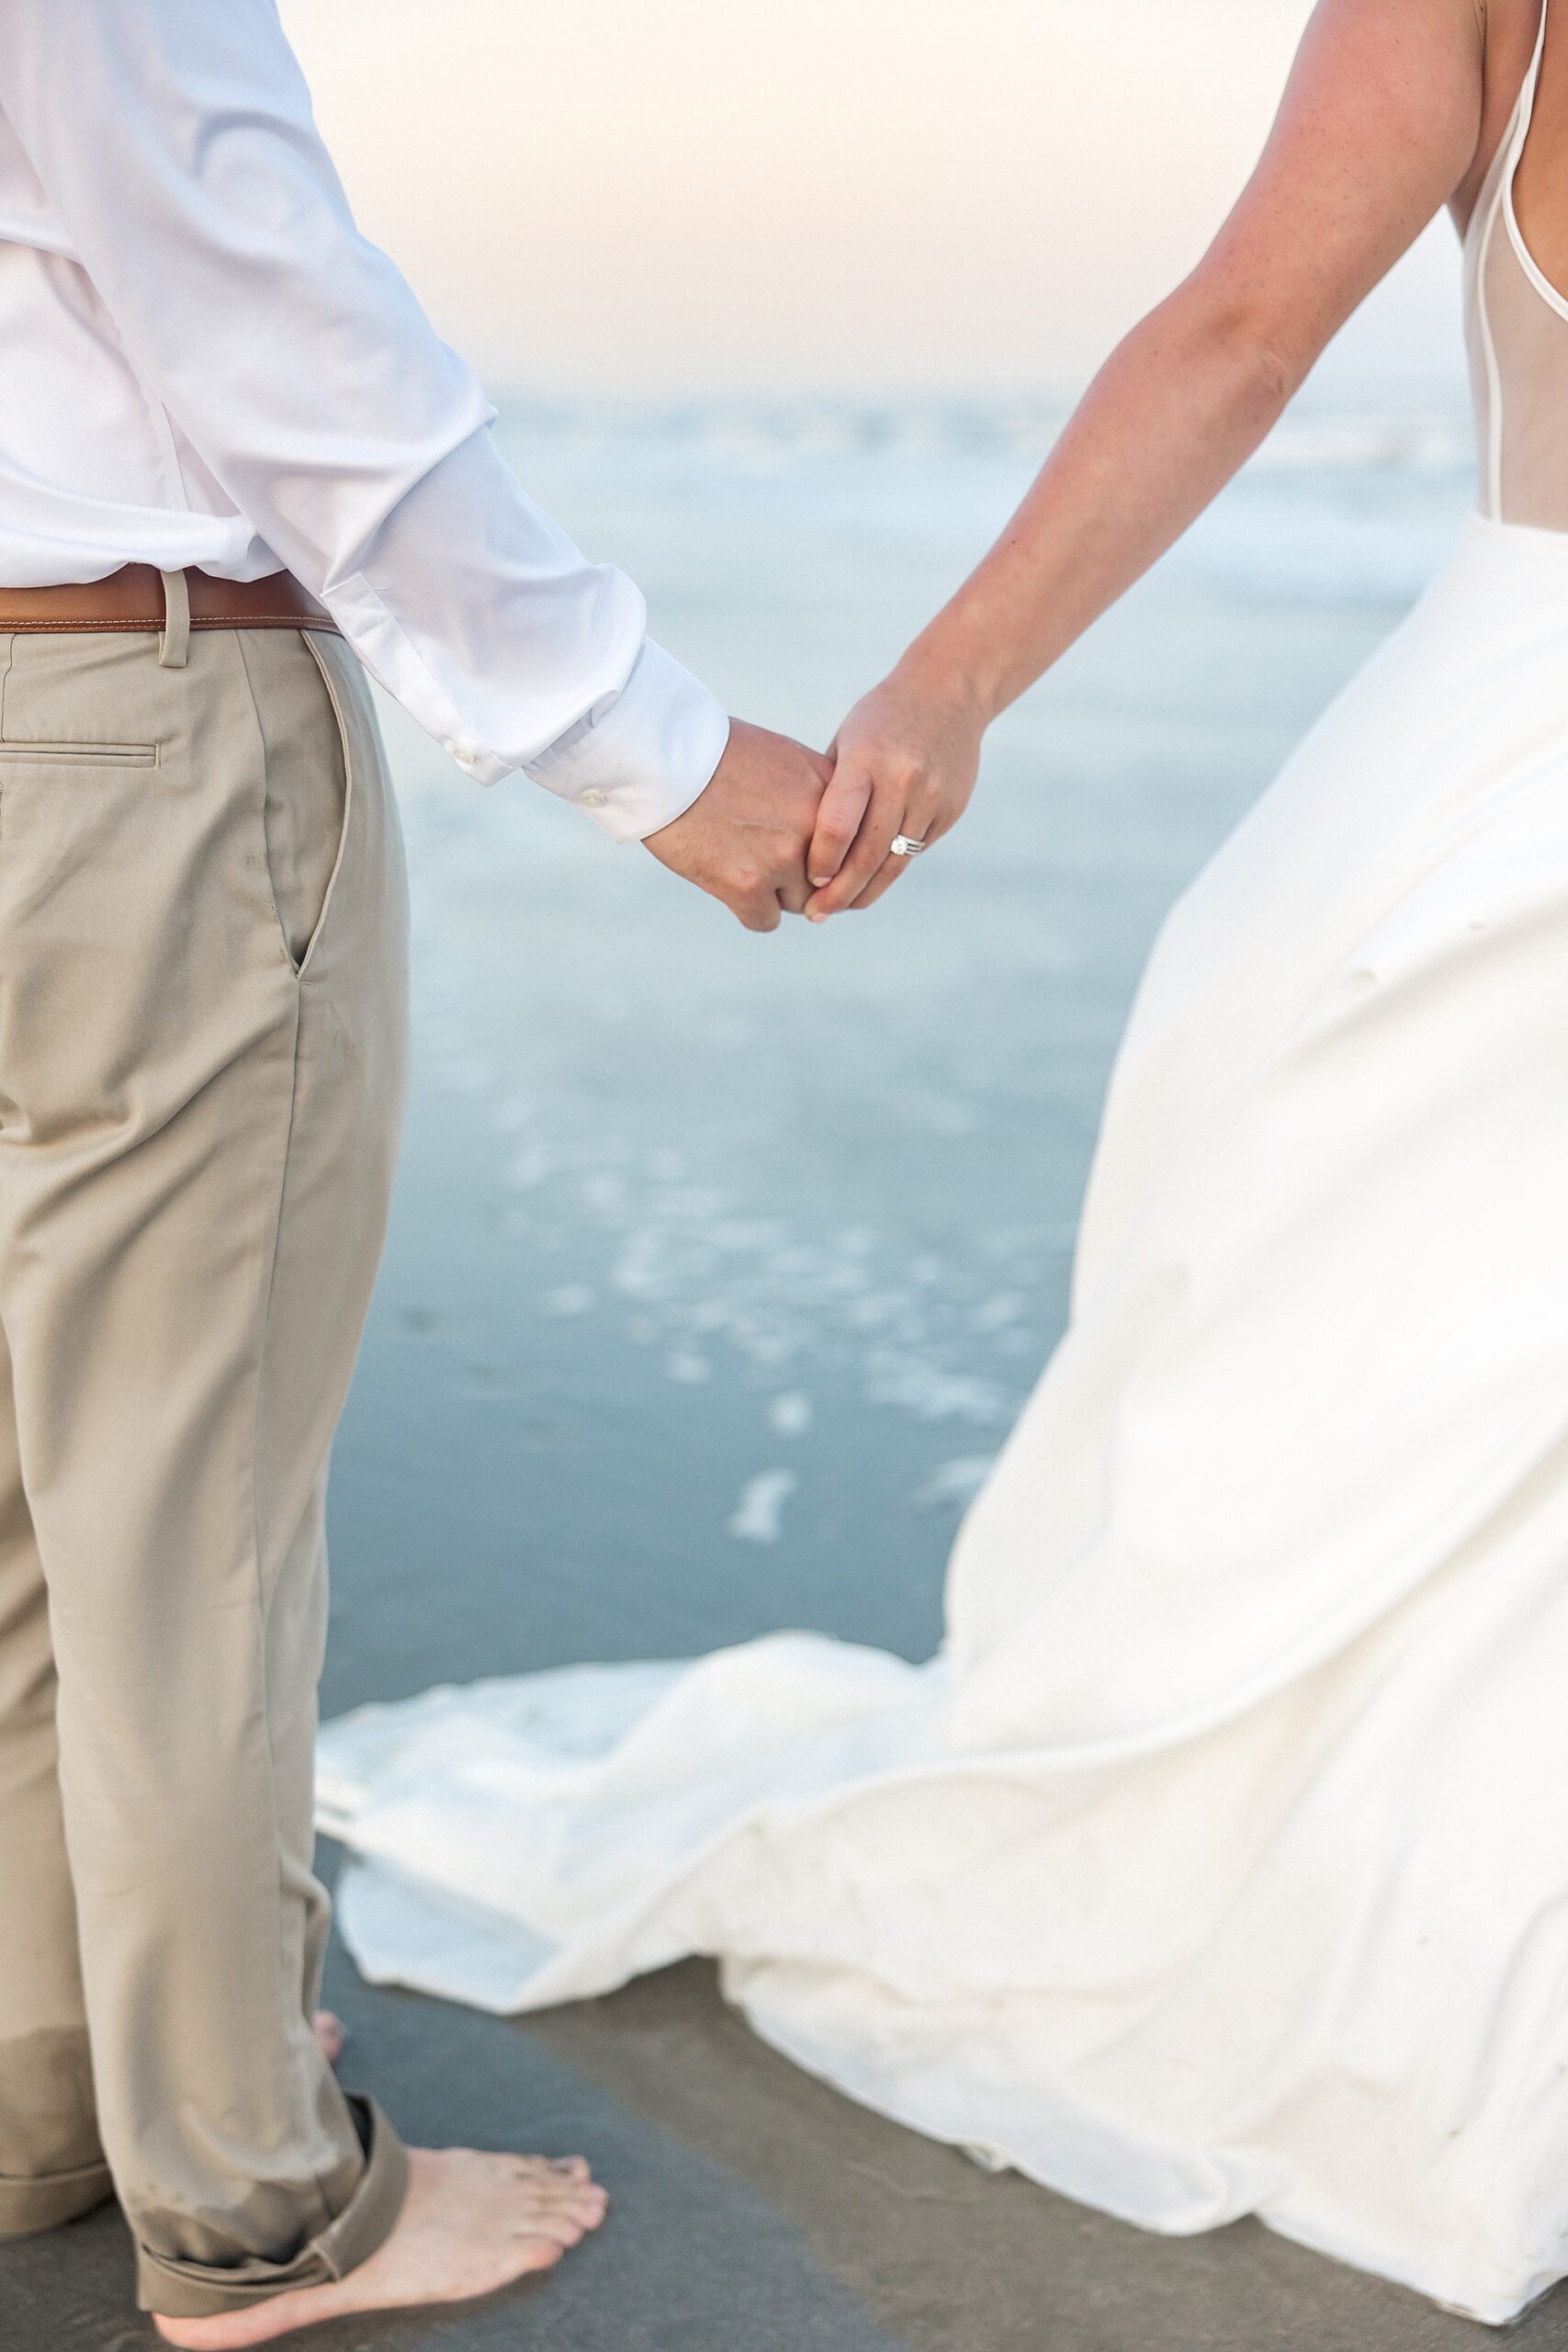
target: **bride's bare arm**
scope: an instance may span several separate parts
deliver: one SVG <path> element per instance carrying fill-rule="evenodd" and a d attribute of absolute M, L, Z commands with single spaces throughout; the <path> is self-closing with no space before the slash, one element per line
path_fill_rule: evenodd
<path fill-rule="evenodd" d="M 839 732 L 835 779 L 824 797 L 807 868 L 814 879 L 832 877 L 807 910 L 818 917 L 877 898 L 908 862 L 887 855 L 896 833 L 934 840 L 958 819 L 973 789 L 983 730 L 1171 545 L 1257 448 L 1335 333 L 1442 206 L 1461 193 L 1475 163 L 1483 115 L 1483 0 L 1320 0 L 1304 37 L 1269 141 L 1248 186 L 1199 267 L 1124 339 L 1095 379 L 1016 514 L 975 572 Z"/>

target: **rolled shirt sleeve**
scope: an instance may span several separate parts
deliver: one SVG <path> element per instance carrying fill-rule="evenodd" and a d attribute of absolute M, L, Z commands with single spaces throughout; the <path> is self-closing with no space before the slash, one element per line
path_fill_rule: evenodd
<path fill-rule="evenodd" d="M 682 814 L 710 780 L 727 744 L 729 720 L 711 694 L 646 635 L 646 606 L 636 585 L 612 566 L 592 563 L 523 491 L 492 443 L 493 411 L 468 366 L 436 335 L 400 273 L 356 231 L 339 179 L 314 126 L 307 87 L 269 0 L 0 0 L 0 96 L 19 141 L 142 381 L 254 531 L 331 613 L 374 674 L 470 775 L 490 783 L 517 770 L 581 807 L 615 839 L 640 839 Z"/>

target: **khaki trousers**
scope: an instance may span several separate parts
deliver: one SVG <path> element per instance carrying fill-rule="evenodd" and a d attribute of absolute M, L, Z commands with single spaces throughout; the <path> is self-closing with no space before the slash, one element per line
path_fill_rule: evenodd
<path fill-rule="evenodd" d="M 377 2248 L 395 2221 L 407 2180 L 403 2150 L 373 2107 L 342 2094 L 310 2030 L 329 1906 L 311 1871 L 312 1748 L 326 1604 L 323 1507 L 327 1463 L 379 1256 L 405 1084 L 405 888 L 399 831 L 367 688 L 353 655 L 329 634 L 215 628 L 180 644 L 148 634 L 0 637 L 0 2233 L 48 2229 L 117 2192 L 137 2240 L 142 2308 L 201 2317 L 343 2274 Z"/>

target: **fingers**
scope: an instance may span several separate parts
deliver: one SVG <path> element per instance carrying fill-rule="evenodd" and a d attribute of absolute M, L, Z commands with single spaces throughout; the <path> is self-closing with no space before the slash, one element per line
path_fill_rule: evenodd
<path fill-rule="evenodd" d="M 836 768 L 819 804 L 813 837 L 807 854 L 806 870 L 814 887 L 821 889 L 839 875 L 861 827 L 873 796 L 872 777 L 848 760 Z"/>
<path fill-rule="evenodd" d="M 761 933 L 777 931 L 783 919 L 778 890 L 770 880 L 762 879 L 732 895 L 727 895 L 727 902 L 739 921 L 750 931 Z"/>
<path fill-rule="evenodd" d="M 800 834 L 793 830 L 766 832 L 758 831 L 739 893 L 728 900 L 747 928 L 770 931 L 777 929 L 783 913 L 802 914 L 811 895 Z"/>
<path fill-rule="evenodd" d="M 902 796 L 873 791 L 854 841 L 833 878 L 812 897 L 806 910 L 808 919 L 817 922 L 852 905 L 887 856 L 890 842 L 898 829 Z"/>
<path fill-rule="evenodd" d="M 908 870 L 914 862 L 912 858 L 889 855 L 853 902 L 852 911 L 861 911 L 874 904 Z"/>
<path fill-rule="evenodd" d="M 874 790 L 854 842 L 833 880 L 812 898 L 806 908 L 807 918 L 817 922 L 850 907 L 874 902 L 869 895 L 874 882 L 878 883 L 874 895 L 880 897 L 913 859 L 891 855 L 891 842 L 901 831 L 921 840 L 931 838 L 937 820 L 937 802 L 929 788 L 912 785 Z"/>
<path fill-rule="evenodd" d="M 803 913 L 817 921 L 884 895 L 909 861 L 891 858 L 891 843 L 901 831 L 923 841 L 938 839 L 961 815 L 975 784 L 981 729 L 971 714 L 914 704 L 895 679 L 856 706 L 828 757 L 737 719 L 724 757 L 707 786 L 683 815 L 648 837 L 646 846 L 659 861 L 719 899 L 752 933 L 777 931 L 784 911 Z"/>
<path fill-rule="evenodd" d="M 916 862 L 917 854 L 894 854 L 891 851 L 852 903 L 853 910 L 859 911 L 876 902 Z M 893 837 L 904 834 L 932 847 L 951 828 L 950 820 L 946 820 L 927 802 L 918 802 L 912 809 L 907 810 Z"/>
<path fill-rule="evenodd" d="M 805 853 L 825 788 L 833 777 L 833 762 L 788 739 L 734 720 L 725 753 L 705 788 L 682 815 L 647 836 L 644 846 L 660 864 L 721 901 L 747 929 L 763 933 L 778 929 L 784 910 L 802 911 L 809 893 Z"/>
<path fill-rule="evenodd" d="M 794 847 L 793 861 L 782 874 L 774 875 L 774 885 L 777 902 L 784 911 L 795 915 L 803 914 L 812 893 L 797 842 Z"/>

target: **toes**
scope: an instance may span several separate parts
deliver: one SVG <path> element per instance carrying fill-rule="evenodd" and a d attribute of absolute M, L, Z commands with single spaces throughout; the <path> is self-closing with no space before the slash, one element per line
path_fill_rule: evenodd
<path fill-rule="evenodd" d="M 514 2234 L 525 2243 L 536 2239 L 565 2250 L 577 2245 L 587 2233 L 582 2222 L 570 2213 L 556 2214 L 532 2214 Z"/>
<path fill-rule="evenodd" d="M 580 2156 L 554 2158 L 513 2155 L 502 2160 L 511 2188 L 508 2202 L 511 2208 L 510 2236 L 514 2244 L 535 2249 L 543 2244 L 555 2246 L 555 2259 L 564 2248 L 573 2246 L 603 2223 L 610 2203 L 605 2190 L 593 2179 L 587 2161 Z"/>
<path fill-rule="evenodd" d="M 517 2177 L 534 2179 L 543 2183 L 574 2182 L 586 2184 L 592 2177 L 588 2161 L 580 2155 L 554 2159 L 534 2156 L 520 2156 L 513 2159 L 513 2168 Z"/>
<path fill-rule="evenodd" d="M 532 2186 L 515 2226 L 515 2233 L 520 2237 L 544 2236 L 568 2246 L 577 2245 L 586 2234 L 601 2226 L 609 2206 L 604 2191 L 591 2182 L 556 2178 L 548 2187 Z"/>
<path fill-rule="evenodd" d="M 583 2184 L 575 2184 L 562 2193 L 558 2199 L 558 2209 L 571 2213 L 592 2224 L 602 2219 L 609 2202 L 607 2193 L 599 2185 L 590 2182 Z"/>
<path fill-rule="evenodd" d="M 531 2233 L 518 2233 L 518 2240 L 523 2249 L 522 2259 L 525 2270 L 545 2270 L 555 2267 L 562 2259 L 567 2249 L 563 2244 L 554 2239 Z"/>
<path fill-rule="evenodd" d="M 569 2229 L 581 2235 L 602 2225 L 607 2210 L 607 2199 L 581 2192 L 571 2197 L 547 2200 L 532 2200 L 520 2226 L 525 2229 L 538 2229 L 555 2235 Z"/>

